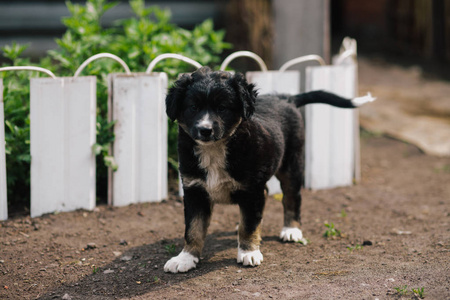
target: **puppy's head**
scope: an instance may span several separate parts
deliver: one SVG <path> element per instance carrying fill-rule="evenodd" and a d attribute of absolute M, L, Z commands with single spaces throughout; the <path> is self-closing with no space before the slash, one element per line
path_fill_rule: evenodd
<path fill-rule="evenodd" d="M 239 73 L 233 75 L 228 72 L 213 72 L 208 67 L 204 67 L 191 74 L 185 74 L 181 76 L 169 90 L 166 100 L 166 110 L 168 117 L 172 120 L 178 120 L 179 125 L 195 140 L 200 143 L 214 142 L 231 135 L 241 121 L 250 118 L 254 111 L 254 104 L 256 99 L 257 93 L 253 84 L 248 84 L 244 76 Z"/>

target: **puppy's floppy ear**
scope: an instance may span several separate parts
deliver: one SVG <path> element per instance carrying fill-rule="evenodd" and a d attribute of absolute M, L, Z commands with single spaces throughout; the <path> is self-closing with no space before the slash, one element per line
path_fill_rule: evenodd
<path fill-rule="evenodd" d="M 239 100 L 242 104 L 242 116 L 244 120 L 249 119 L 254 112 L 256 106 L 254 106 L 257 96 L 257 92 L 254 84 L 249 84 L 242 73 L 236 73 L 230 80 L 233 87 Z"/>
<path fill-rule="evenodd" d="M 168 117 L 173 121 L 174 121 L 178 118 L 181 107 L 182 102 L 185 97 L 186 92 L 188 87 L 192 82 L 192 78 L 190 74 L 183 74 L 174 84 L 168 91 L 166 98 L 166 112 Z"/>
<path fill-rule="evenodd" d="M 199 81 L 206 77 L 207 75 L 208 74 L 212 72 L 212 71 L 209 67 L 205 66 L 198 69 L 194 72 L 192 73 L 192 77 L 193 81 Z"/>

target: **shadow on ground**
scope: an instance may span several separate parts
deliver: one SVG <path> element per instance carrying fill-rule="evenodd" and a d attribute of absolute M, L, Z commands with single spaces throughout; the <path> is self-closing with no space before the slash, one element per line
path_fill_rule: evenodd
<path fill-rule="evenodd" d="M 65 299 L 84 299 L 119 298 L 139 296 L 152 291 L 161 290 L 193 278 L 199 277 L 217 270 L 237 265 L 236 258 L 220 257 L 220 252 L 236 248 L 237 244 L 235 232 L 223 232 L 208 235 L 202 258 L 197 268 L 187 273 L 173 274 L 165 273 L 163 269 L 165 262 L 180 251 L 182 247 L 177 247 L 176 251 L 170 253 L 167 249 L 174 245 L 183 245 L 183 239 L 160 240 L 154 243 L 133 248 L 128 250 L 120 257 L 106 265 L 94 270 L 92 274 L 86 276 L 78 282 L 64 283 L 59 288 L 49 291 L 37 299 L 59 299 L 65 297 Z M 264 241 L 277 240 L 277 237 L 266 237 Z M 220 258 L 210 262 L 211 257 Z"/>

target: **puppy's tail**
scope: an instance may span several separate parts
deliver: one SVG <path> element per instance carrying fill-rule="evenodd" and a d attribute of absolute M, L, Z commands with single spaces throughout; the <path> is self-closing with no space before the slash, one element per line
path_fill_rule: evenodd
<path fill-rule="evenodd" d="M 313 91 L 289 97 L 289 102 L 294 103 L 298 107 L 300 107 L 308 104 L 317 103 L 328 104 L 332 106 L 343 108 L 355 108 L 360 106 L 366 103 L 374 101 L 376 99 L 369 93 L 365 96 L 348 99 L 341 97 L 335 94 L 323 91 Z"/>

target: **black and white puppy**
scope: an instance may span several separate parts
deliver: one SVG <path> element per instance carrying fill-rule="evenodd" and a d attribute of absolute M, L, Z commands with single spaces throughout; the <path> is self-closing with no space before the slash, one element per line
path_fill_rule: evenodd
<path fill-rule="evenodd" d="M 179 128 L 178 144 L 179 164 L 184 193 L 185 235 L 185 247 L 179 255 L 170 259 L 164 266 L 164 271 L 174 273 L 185 272 L 196 267 L 201 254 L 214 205 L 219 204 L 238 204 L 241 216 L 238 231 L 238 247 L 237 262 L 247 266 L 256 266 L 261 264 L 263 257 L 260 251 L 261 231 L 261 224 L 266 197 L 266 183 L 274 174 L 279 180 L 283 191 L 284 223 L 280 237 L 283 241 L 298 241 L 302 239 L 300 227 L 301 188 L 303 181 L 304 160 L 303 156 L 304 134 L 302 117 L 297 107 L 310 103 L 323 103 L 346 108 L 353 108 L 373 98 L 369 96 L 348 100 L 333 94 L 321 91 L 306 93 L 291 97 L 266 96 L 258 97 L 254 84 L 248 84 L 243 75 L 239 73 L 233 75 L 227 72 L 213 72 L 206 66 L 191 74 L 186 74 L 180 77 L 169 91 L 166 100 L 166 109 L 168 117 L 172 120 L 178 120 Z"/>

